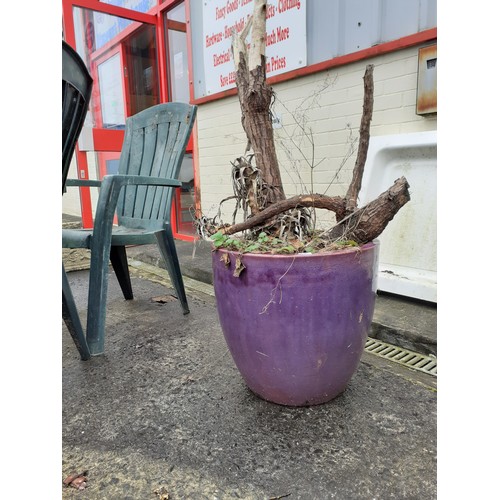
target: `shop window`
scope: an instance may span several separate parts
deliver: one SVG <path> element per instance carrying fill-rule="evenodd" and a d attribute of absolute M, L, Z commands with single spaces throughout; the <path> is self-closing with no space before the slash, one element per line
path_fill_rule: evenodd
<path fill-rule="evenodd" d="M 182 3 L 168 12 L 165 20 L 167 36 L 169 80 L 169 86 L 170 100 L 174 102 L 189 102 L 190 97 L 189 92 L 188 59 L 188 51 L 186 27 L 185 5 Z"/>
<path fill-rule="evenodd" d="M 102 127 L 109 129 L 123 129 L 125 126 L 125 102 L 121 74 L 121 67 L 119 54 L 117 53 L 97 66 L 98 73 L 99 96 L 101 104 L 101 113 Z"/>
<path fill-rule="evenodd" d="M 193 155 L 186 153 L 184 157 L 180 172 L 179 179 L 182 183 L 181 187 L 177 189 L 174 204 L 175 202 L 176 227 L 178 233 L 189 235 L 195 235 L 195 231 L 193 223 L 193 211 L 195 204 L 194 173 Z"/>
<path fill-rule="evenodd" d="M 131 116 L 147 108 L 159 103 L 159 85 L 157 71 L 157 61 L 155 31 L 154 26 L 144 26 L 127 39 L 125 43 L 125 71 L 126 83 L 128 87 L 129 101 L 128 116 Z"/>

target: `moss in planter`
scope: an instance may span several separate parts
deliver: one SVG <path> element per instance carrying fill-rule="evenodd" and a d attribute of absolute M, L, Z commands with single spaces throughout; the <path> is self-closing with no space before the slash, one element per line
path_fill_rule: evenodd
<path fill-rule="evenodd" d="M 334 241 L 329 241 L 322 238 L 317 234 L 305 242 L 297 238 L 284 240 L 269 235 L 262 231 L 256 239 L 252 238 L 237 237 L 230 235 L 226 235 L 219 231 L 210 237 L 214 244 L 215 248 L 221 248 L 242 253 L 259 253 L 282 254 L 309 253 L 327 252 L 343 249 L 347 247 L 355 247 L 359 246 L 354 240 L 348 240 L 338 239 Z"/>

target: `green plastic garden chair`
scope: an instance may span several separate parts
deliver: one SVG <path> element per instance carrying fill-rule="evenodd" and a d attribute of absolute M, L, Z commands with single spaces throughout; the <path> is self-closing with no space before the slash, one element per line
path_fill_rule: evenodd
<path fill-rule="evenodd" d="M 91 250 L 86 339 L 91 355 L 98 355 L 104 353 L 106 305 L 109 264 L 110 259 L 124 296 L 128 300 L 133 299 L 125 246 L 157 243 L 164 260 L 184 314 L 190 313 L 171 227 L 171 208 L 175 188 L 181 186 L 178 175 L 195 119 L 197 107 L 183 103 L 166 103 L 151 107 L 127 119 L 123 146 L 117 174 L 104 176 L 101 182 L 93 229 L 63 229 L 63 248 L 86 248 Z M 95 185 L 96 181 L 68 180 L 66 185 Z M 116 213 L 118 225 L 112 225 Z"/>
<path fill-rule="evenodd" d="M 62 40 L 62 191 L 64 195 L 69 168 L 74 150 L 86 116 L 90 99 L 93 81 L 87 69 L 78 54 L 66 42 Z M 62 316 L 80 354 L 82 360 L 86 360 L 91 357 L 76 306 L 63 263 L 62 268 Z"/>

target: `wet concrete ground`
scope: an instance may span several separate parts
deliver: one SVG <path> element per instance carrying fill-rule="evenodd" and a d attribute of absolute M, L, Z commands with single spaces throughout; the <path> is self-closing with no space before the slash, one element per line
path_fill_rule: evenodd
<path fill-rule="evenodd" d="M 188 287 L 191 314 L 184 316 L 167 282 L 157 275 L 135 270 L 132 280 L 136 300 L 124 301 L 114 276 L 110 276 L 105 354 L 82 363 L 64 324 L 62 328 L 63 350 L 62 481 L 69 473 L 88 471 L 88 487 L 82 491 L 62 486 L 62 499 L 77 499 L 256 499 L 286 498 L 291 499 L 436 499 L 436 403 L 435 378 L 408 369 L 366 353 L 358 370 L 344 394 L 327 404 L 306 408 L 290 408 L 263 401 L 248 390 L 234 365 L 219 328 L 214 297 Z M 88 271 L 69 272 L 69 279 L 84 320 L 87 288 Z M 159 303 L 150 299 L 166 296 L 166 302 Z"/>

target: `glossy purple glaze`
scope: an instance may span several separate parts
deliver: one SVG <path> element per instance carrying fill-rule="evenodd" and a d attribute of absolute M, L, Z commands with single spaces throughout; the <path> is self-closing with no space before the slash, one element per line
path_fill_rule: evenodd
<path fill-rule="evenodd" d="M 339 395 L 346 387 L 359 364 L 372 319 L 376 294 L 376 271 L 379 243 L 369 243 L 360 248 L 353 248 L 325 254 L 300 254 L 293 256 L 244 254 L 241 259 L 246 268 L 239 278 L 232 276 L 237 254 L 224 250 L 214 251 L 212 257 L 215 291 L 220 322 L 228 346 L 236 365 L 249 388 L 263 399 L 287 406 L 304 406 L 324 403 Z M 232 263 L 227 267 L 221 259 L 223 253 L 229 254 Z"/>

